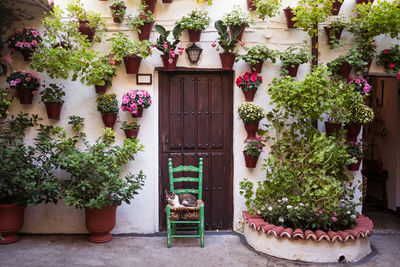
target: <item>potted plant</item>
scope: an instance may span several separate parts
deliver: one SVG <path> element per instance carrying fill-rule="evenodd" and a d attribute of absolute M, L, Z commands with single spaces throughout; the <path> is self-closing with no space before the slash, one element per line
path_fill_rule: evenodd
<path fill-rule="evenodd" d="M 139 0 L 141 4 L 146 6 L 145 8 L 145 12 L 150 11 L 151 11 L 153 15 L 155 10 L 155 9 L 157 1 L 158 0 Z"/>
<path fill-rule="evenodd" d="M 204 11 L 196 10 L 192 10 L 187 16 L 183 16 L 180 20 L 176 21 L 176 25 L 179 25 L 181 29 L 186 30 L 188 30 L 189 40 L 191 42 L 199 42 L 200 40 L 201 32 L 206 29 L 206 28 L 210 23 L 211 20 L 209 16 L 208 17 L 208 12 Z"/>
<path fill-rule="evenodd" d="M 126 8 L 124 1 L 120 0 L 114 0 L 114 2 L 110 7 L 112 16 L 115 23 L 121 23 L 123 22 Z"/>
<path fill-rule="evenodd" d="M 129 14 L 128 18 L 130 22 L 129 27 L 138 32 L 139 40 L 141 41 L 145 40 L 149 40 L 150 34 L 152 30 L 154 22 L 154 20 L 153 15 L 151 10 L 146 10 L 147 5 L 140 4 L 139 9 L 139 14 L 133 17 Z"/>
<path fill-rule="evenodd" d="M 248 53 L 244 54 L 238 54 L 236 60 L 241 59 L 251 66 L 251 70 L 252 72 L 261 73 L 264 61 L 271 60 L 274 64 L 276 61 L 276 57 L 278 53 L 277 51 L 268 48 L 266 44 L 258 44 L 250 48 L 246 47 L 242 48 Z"/>
<path fill-rule="evenodd" d="M 3 119 L 7 117 L 8 111 L 9 106 L 11 106 L 11 102 L 12 103 L 10 98 L 8 95 L 8 90 L 4 89 L 5 88 L 0 88 L 0 118 Z"/>
<path fill-rule="evenodd" d="M 216 48 L 218 52 L 220 46 L 223 50 L 225 51 L 219 54 L 221 59 L 222 69 L 227 70 L 232 70 L 235 60 L 237 52 L 235 52 L 235 48 L 239 41 L 238 38 L 241 28 L 237 25 L 233 25 L 230 32 L 227 31 L 227 26 L 221 20 L 215 21 L 215 27 L 217 30 L 219 36 L 218 41 L 219 47 Z M 215 42 L 211 44 L 213 47 L 217 47 Z"/>
<path fill-rule="evenodd" d="M 366 151 L 368 147 L 367 143 L 362 140 L 352 140 L 354 141 L 347 142 L 347 152 L 354 160 L 354 162 L 348 165 L 347 164 L 347 169 L 351 171 L 358 171 L 364 154 L 364 151 Z"/>
<path fill-rule="evenodd" d="M 259 121 L 265 117 L 265 113 L 263 108 L 260 106 L 254 103 L 249 102 L 245 102 L 245 103 L 240 104 L 237 109 L 240 119 L 243 121 L 245 129 L 247 133 L 247 138 L 245 139 L 250 139 L 255 138 L 256 134 L 256 132 L 258 129 Z"/>
<path fill-rule="evenodd" d="M 133 118 L 137 118 L 142 117 L 143 111 L 143 109 L 147 109 L 152 103 L 151 97 L 149 93 L 145 90 L 142 90 L 134 89 L 125 93 L 122 98 L 122 103 L 121 107 L 122 111 L 127 111 L 131 113 Z"/>
<path fill-rule="evenodd" d="M 248 101 L 253 101 L 256 92 L 262 82 L 262 76 L 258 76 L 257 73 L 253 73 L 247 72 L 242 76 L 239 76 L 236 80 L 236 85 L 241 88 L 245 96 L 245 100 Z"/>
<path fill-rule="evenodd" d="M 246 167 L 249 168 L 254 168 L 256 167 L 259 156 L 263 150 L 263 147 L 265 147 L 265 142 L 268 140 L 261 138 L 263 137 L 256 137 L 252 139 L 247 139 L 244 141 L 245 145 L 244 151 L 243 152 L 245 160 Z"/>
<path fill-rule="evenodd" d="M 350 112 L 351 112 L 348 124 L 345 127 L 347 131 L 347 139 L 350 140 L 356 140 L 357 137 L 361 129 L 361 126 L 372 122 L 374 118 L 374 114 L 373 109 L 363 104 L 359 104 L 356 106 L 354 106 L 350 108 Z"/>
<path fill-rule="evenodd" d="M 289 6 L 282 10 L 284 10 L 285 17 L 287 21 L 287 27 L 290 28 L 296 28 L 295 23 L 296 21 L 294 20 L 295 14 L 294 16 L 293 9 Z"/>
<path fill-rule="evenodd" d="M 279 56 L 280 62 L 281 60 L 281 65 L 280 72 L 282 76 L 288 75 L 292 77 L 296 77 L 297 76 L 297 72 L 300 64 L 303 64 L 308 62 L 311 60 L 312 56 L 308 53 L 306 48 L 289 47 L 285 51 L 280 53 Z"/>
<path fill-rule="evenodd" d="M 39 45 L 42 41 L 42 38 L 39 32 L 35 28 L 27 27 L 22 29 L 19 29 L 8 37 L 7 41 L 8 47 L 11 51 L 11 54 L 18 50 L 23 56 L 25 61 L 29 61 L 34 51 Z"/>
<path fill-rule="evenodd" d="M 183 54 L 184 49 L 182 46 L 178 46 L 183 29 L 178 25 L 175 26 L 172 32 L 173 38 L 172 42 L 168 40 L 168 37 L 171 32 L 166 30 L 163 26 L 159 25 L 155 25 L 155 30 L 160 34 L 155 43 L 153 43 L 153 47 L 154 47 L 163 53 L 161 56 L 164 67 L 164 69 L 168 71 L 172 71 L 176 70 L 176 66 L 179 55 Z M 176 53 L 176 49 L 178 49 L 178 54 Z"/>
<path fill-rule="evenodd" d="M 341 78 L 346 80 L 348 79 L 352 69 L 351 65 L 347 62 L 347 56 L 339 56 L 339 57 L 327 63 L 328 70 L 330 71 L 332 76 L 341 77 Z"/>
<path fill-rule="evenodd" d="M 279 13 L 279 9 L 281 5 L 282 0 L 253 0 L 252 6 L 260 19 L 265 20 L 266 17 L 270 17 L 270 18 L 274 17 Z M 247 3 L 249 8 L 249 2 L 252 2 L 248 0 Z"/>
<path fill-rule="evenodd" d="M 140 123 L 139 125 L 136 121 L 131 122 L 123 121 L 122 124 L 121 129 L 124 130 L 124 131 L 126 138 L 131 139 L 133 136 L 133 138 L 137 138 L 140 127 Z"/>
<path fill-rule="evenodd" d="M 225 13 L 222 20 L 224 25 L 228 27 L 230 32 L 232 36 L 233 34 L 233 30 L 234 26 L 235 28 L 239 27 L 240 31 L 236 38 L 240 41 L 242 40 L 243 33 L 246 27 L 249 27 L 250 24 L 254 24 L 253 20 L 250 19 L 250 18 L 239 6 L 235 5 L 233 10 L 227 13 Z"/>
<path fill-rule="evenodd" d="M 63 89 L 64 85 L 58 85 L 54 83 L 52 83 L 47 86 L 44 84 L 42 84 L 44 90 L 40 92 L 41 100 L 45 105 L 47 111 L 47 115 L 49 119 L 59 120 L 60 118 L 61 109 L 64 102 L 65 91 Z"/>
<path fill-rule="evenodd" d="M 112 38 L 108 39 L 112 41 L 112 53 L 115 59 L 119 61 L 123 60 L 125 65 L 126 71 L 129 74 L 137 74 L 139 70 L 140 66 L 141 60 L 146 58 L 152 54 L 151 47 L 151 43 L 145 39 L 144 41 L 134 40 L 133 41 L 125 34 L 120 32 L 114 34 Z"/>
<path fill-rule="evenodd" d="M 356 42 L 353 48 L 347 52 L 347 62 L 352 66 L 354 70 L 357 75 L 366 75 L 369 71 L 372 61 L 375 57 L 376 45 L 375 41 L 372 40 L 372 41 L 364 43 L 360 42 Z"/>
<path fill-rule="evenodd" d="M 82 76 L 81 81 L 86 83 L 88 85 L 95 85 L 96 93 L 100 94 L 104 94 L 108 86 L 112 85 L 112 80 L 115 75 L 117 66 L 120 64 L 120 61 L 116 60 L 113 54 L 109 54 L 101 57 L 99 57 L 92 61 L 90 65 Z"/>
<path fill-rule="evenodd" d="M 335 0 L 332 4 L 332 8 L 331 13 L 332 15 L 337 16 L 339 13 L 341 7 L 343 3 L 343 0 Z"/>
<path fill-rule="evenodd" d="M 40 86 L 40 80 L 36 74 L 28 72 L 23 70 L 21 71 L 14 71 L 11 75 L 7 77 L 7 81 L 12 89 L 15 89 L 21 104 L 32 104 L 33 94 L 37 94 L 38 90 Z"/>
<path fill-rule="evenodd" d="M 83 118 L 75 116 L 70 116 L 70 123 L 75 133 L 74 137 L 64 138 L 58 141 L 58 150 L 63 159 L 60 162 L 60 168 L 70 174 L 69 178 L 64 181 L 64 200 L 69 205 L 81 209 L 85 209 L 86 221 L 86 226 L 91 233 L 88 239 L 92 242 L 100 243 L 109 241 L 113 238 L 109 232 L 114 228 L 116 220 L 116 208 L 124 202 L 129 203 L 143 186 L 145 177 L 141 171 L 136 175 L 128 173 L 125 177 L 121 177 L 122 169 L 128 162 L 134 160 L 137 153 L 143 150 L 143 146 L 139 144 L 137 139 L 126 139 L 122 146 L 114 146 L 115 140 L 115 133 L 109 128 L 105 128 L 105 133 L 92 144 L 86 139 L 86 135 L 82 132 L 83 126 Z M 82 140 L 85 147 L 81 148 L 77 146 L 78 140 Z M 65 131 L 62 135 L 66 136 Z"/>
<path fill-rule="evenodd" d="M 343 18 L 339 18 L 332 21 L 330 25 L 324 27 L 324 30 L 328 39 L 328 43 L 330 46 L 330 48 L 334 48 L 336 47 L 343 46 L 343 42 L 340 39 L 343 30 L 346 24 Z"/>
<path fill-rule="evenodd" d="M 360 76 L 355 78 L 351 77 L 349 79 L 349 85 L 354 85 L 354 90 L 364 97 L 368 95 L 370 92 L 372 88 L 372 87 L 364 77 Z"/>
<path fill-rule="evenodd" d="M 107 127 L 113 129 L 114 125 L 116 121 L 119 108 L 118 106 L 118 102 L 116 98 L 116 94 L 105 94 L 97 96 L 96 101 L 97 105 L 97 109 L 102 115 L 102 119 L 104 123 L 105 127 Z"/>
<path fill-rule="evenodd" d="M 382 50 L 380 54 L 377 57 L 377 65 L 383 66 L 386 72 L 391 73 L 398 74 L 400 71 L 400 49 L 399 45 L 396 45 L 391 48 Z"/>

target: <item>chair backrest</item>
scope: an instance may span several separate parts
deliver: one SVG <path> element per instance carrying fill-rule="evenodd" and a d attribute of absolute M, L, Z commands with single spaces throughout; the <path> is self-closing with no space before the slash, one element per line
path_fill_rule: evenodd
<path fill-rule="evenodd" d="M 170 190 L 172 193 L 172 191 L 176 193 L 176 194 L 185 193 L 193 193 L 198 194 L 198 200 L 202 200 L 202 189 L 203 167 L 203 160 L 200 156 L 199 161 L 199 167 L 191 166 L 185 166 L 183 165 L 173 168 L 172 163 L 172 159 L 170 158 L 168 159 L 169 171 L 169 176 Z M 176 182 L 198 182 L 198 188 L 196 189 L 174 189 L 174 183 Z M 193 172 L 198 173 L 198 177 L 180 177 L 174 178 L 173 174 L 176 172 Z"/>

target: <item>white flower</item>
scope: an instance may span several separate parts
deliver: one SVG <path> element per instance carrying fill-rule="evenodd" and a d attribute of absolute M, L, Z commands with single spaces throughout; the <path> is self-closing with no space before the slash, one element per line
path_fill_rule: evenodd
<path fill-rule="evenodd" d="M 356 215 L 352 214 L 354 215 L 351 215 L 352 220 L 353 219 L 356 219 Z"/>
<path fill-rule="evenodd" d="M 293 209 L 297 210 L 300 208 L 296 207 Z"/>
<path fill-rule="evenodd" d="M 293 206 L 292 205 L 288 205 L 287 208 L 288 209 L 292 208 Z"/>
<path fill-rule="evenodd" d="M 272 207 L 270 205 L 268 208 L 269 211 L 272 211 Z"/>
<path fill-rule="evenodd" d="M 265 206 L 262 206 L 261 209 L 262 210 L 264 211 L 265 210 Z"/>
<path fill-rule="evenodd" d="M 299 203 L 299 205 L 303 207 L 305 205 L 303 203 Z"/>
<path fill-rule="evenodd" d="M 261 214 L 260 210 L 257 210 L 257 214 Z"/>
<path fill-rule="evenodd" d="M 287 202 L 288 200 L 288 198 L 284 197 L 286 198 L 282 198 L 283 203 L 284 202 Z"/>
<path fill-rule="evenodd" d="M 278 219 L 280 220 L 278 221 L 283 223 L 284 221 L 285 220 L 281 217 Z"/>
<path fill-rule="evenodd" d="M 347 214 L 351 214 L 351 212 L 349 211 L 347 211 Z"/>

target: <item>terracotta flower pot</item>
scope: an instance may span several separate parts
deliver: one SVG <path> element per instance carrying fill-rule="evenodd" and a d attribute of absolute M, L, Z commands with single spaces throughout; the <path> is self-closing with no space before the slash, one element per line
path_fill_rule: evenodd
<path fill-rule="evenodd" d="M 203 31 L 199 30 L 194 30 L 188 29 L 189 42 L 199 42 L 200 40 L 201 32 Z"/>
<path fill-rule="evenodd" d="M 16 88 L 17 94 L 21 105 L 22 104 L 32 104 L 33 98 L 32 90 L 27 88 L 22 88 L 18 87 Z"/>
<path fill-rule="evenodd" d="M 113 129 L 114 126 L 117 118 L 117 113 L 102 113 L 102 119 L 104 123 L 105 127 L 107 127 Z"/>
<path fill-rule="evenodd" d="M 144 25 L 139 27 L 139 28 L 141 32 L 142 33 L 138 33 L 139 40 L 141 41 L 145 40 L 149 40 L 150 35 L 153 27 L 154 21 L 149 23 L 144 23 Z"/>
<path fill-rule="evenodd" d="M 162 0 L 163 3 L 172 3 L 174 1 L 172 0 Z"/>
<path fill-rule="evenodd" d="M 347 140 L 351 141 L 352 140 L 356 140 L 356 139 L 359 134 L 361 130 L 361 125 L 351 124 L 350 125 L 346 125 L 345 128 L 347 131 Z"/>
<path fill-rule="evenodd" d="M 99 85 L 95 85 L 95 90 L 97 94 L 104 94 L 106 92 L 107 88 L 109 86 L 106 81 L 105 85 L 101 86 Z"/>
<path fill-rule="evenodd" d="M 132 130 L 124 129 L 125 134 L 126 138 L 131 139 L 131 137 L 137 138 L 139 130 L 140 129 Z"/>
<path fill-rule="evenodd" d="M 246 27 L 245 25 L 241 25 L 241 30 L 237 38 L 239 41 L 242 41 L 243 34 Z M 232 35 L 232 29 L 229 25 L 229 30 L 231 33 Z"/>
<path fill-rule="evenodd" d="M 259 61 L 259 62 L 253 65 L 250 65 L 251 71 L 252 72 L 261 73 L 262 71 L 263 63 L 264 63 L 263 61 Z"/>
<path fill-rule="evenodd" d="M 130 55 L 123 58 L 127 74 L 137 74 L 139 70 L 142 58 L 142 57 L 134 55 Z"/>
<path fill-rule="evenodd" d="M 219 54 L 223 70 L 232 70 L 236 56 L 234 53 L 221 53 Z"/>
<path fill-rule="evenodd" d="M 348 80 L 352 69 L 351 65 L 347 62 L 343 62 L 340 66 L 339 71 L 340 76 L 344 77 L 342 78 Z"/>
<path fill-rule="evenodd" d="M 245 159 L 245 163 L 247 168 L 254 168 L 256 167 L 259 156 L 255 157 L 251 157 L 247 155 L 245 151 L 243 151 L 243 154 Z"/>
<path fill-rule="evenodd" d="M 153 13 L 154 13 L 156 5 L 157 0 L 142 0 L 142 3 L 148 6 L 145 8 L 145 12 L 149 11 L 149 10 Z"/>
<path fill-rule="evenodd" d="M 247 133 L 247 138 L 245 139 L 252 139 L 256 137 L 256 131 L 258 130 L 259 122 L 260 121 L 255 121 L 257 122 L 252 122 L 246 123 L 245 121 L 244 126 Z"/>
<path fill-rule="evenodd" d="M 332 136 L 334 133 L 338 133 L 340 130 L 342 126 L 341 124 L 327 122 L 327 120 L 325 123 L 326 133 L 328 136 Z"/>
<path fill-rule="evenodd" d="M 362 159 L 361 158 L 357 158 L 357 162 L 355 163 L 353 163 L 349 165 L 347 165 L 347 169 L 351 171 L 357 171 L 359 170 Z"/>
<path fill-rule="evenodd" d="M 84 21 L 79 21 L 79 25 L 78 30 L 81 34 L 86 35 L 89 41 L 92 42 L 95 34 L 96 29 L 94 29 L 88 26 L 89 21 L 87 20 L 82 20 Z"/>
<path fill-rule="evenodd" d="M 175 57 L 173 59 L 172 63 L 169 63 L 169 55 L 161 55 L 162 61 L 163 62 L 164 70 L 169 71 L 174 71 L 176 70 L 176 66 L 179 55 L 175 55 Z"/>
<path fill-rule="evenodd" d="M 22 55 L 24 59 L 24 61 L 29 62 L 31 61 L 31 58 L 34 52 L 34 50 L 32 49 L 21 49 L 19 50 L 18 50 Z"/>
<path fill-rule="evenodd" d="M 341 2 L 337 0 L 334 2 L 333 3 L 331 13 L 335 16 L 339 14 L 340 9 L 344 0 Z"/>
<path fill-rule="evenodd" d="M 255 95 L 257 90 L 252 90 L 254 89 L 248 90 L 244 90 L 242 87 L 242 91 L 245 97 L 245 101 L 249 102 L 253 101 Z"/>
<path fill-rule="evenodd" d="M 286 68 L 289 73 L 289 76 L 294 77 L 298 76 L 297 75 L 298 70 L 299 66 L 299 64 L 293 64 L 293 68 L 292 65 L 292 64 L 290 65 Z"/>
<path fill-rule="evenodd" d="M 138 108 L 138 113 L 136 114 L 131 113 L 132 117 L 135 118 L 141 118 L 143 115 L 143 110 L 141 107 L 139 110 Z"/>
<path fill-rule="evenodd" d="M 356 4 L 362 4 L 363 3 L 368 4 L 369 2 L 372 3 L 375 1 L 373 0 L 355 0 Z"/>
<path fill-rule="evenodd" d="M 284 12 L 287 22 L 287 27 L 290 28 L 296 28 L 294 24 L 295 24 L 295 21 L 293 21 L 294 15 L 292 11 L 292 8 L 288 7 L 284 9 L 283 8 Z"/>
<path fill-rule="evenodd" d="M 4 240 L 0 239 L 0 244 L 4 244 L 11 243 L 15 242 L 19 240 L 19 236 L 16 232 L 23 226 L 24 220 L 24 213 L 25 207 L 12 204 L 0 204 L 0 232 Z"/>
<path fill-rule="evenodd" d="M 330 27 L 324 27 L 324 31 L 325 31 L 327 37 L 328 43 L 329 44 L 331 45 L 333 41 L 331 37 L 330 31 Z M 339 40 L 341 36 L 343 29 L 343 27 L 341 27 L 338 32 L 337 30 L 334 35 L 337 40 Z"/>
<path fill-rule="evenodd" d="M 250 11 L 255 11 L 256 9 L 256 7 L 254 5 L 254 0 L 246 0 L 247 2 L 247 9 Z"/>
<path fill-rule="evenodd" d="M 85 208 L 86 222 L 86 227 L 91 233 L 88 238 L 89 241 L 97 243 L 103 243 L 112 240 L 112 236 L 109 232 L 114 228 L 116 221 L 116 212 L 117 206 L 109 206 L 103 209 L 95 209 Z"/>
<path fill-rule="evenodd" d="M 123 17 L 122 20 L 119 18 L 113 15 L 112 14 L 113 20 L 113 22 L 116 23 L 122 23 L 123 21 Z M 115 10 L 124 9 L 125 11 L 126 7 L 116 7 L 110 6 L 109 5 L 110 9 Z"/>
<path fill-rule="evenodd" d="M 47 115 L 49 119 L 59 120 L 60 119 L 60 115 L 62 106 L 62 103 L 45 103 L 46 108 L 47 112 Z"/>

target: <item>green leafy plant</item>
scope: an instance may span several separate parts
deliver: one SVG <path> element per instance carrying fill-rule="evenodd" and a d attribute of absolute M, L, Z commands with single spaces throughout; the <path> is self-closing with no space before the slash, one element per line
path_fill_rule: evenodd
<path fill-rule="evenodd" d="M 137 121 L 130 122 L 126 121 L 123 121 L 121 127 L 121 129 L 126 130 L 136 130 L 140 129 L 140 123 L 139 125 Z"/>
<path fill-rule="evenodd" d="M 98 85 L 102 86 L 107 84 L 111 86 L 113 77 L 116 75 L 116 69 L 118 65 L 119 65 L 121 61 L 115 59 L 113 55 L 106 55 L 101 57 L 95 58 L 93 60 L 83 74 L 82 72 L 81 82 L 90 85 Z"/>
<path fill-rule="evenodd" d="M 331 61 L 326 64 L 329 72 L 331 73 L 331 75 L 337 78 L 340 77 L 340 69 L 341 65 L 345 62 L 347 62 L 347 56 L 342 55 L 335 59 Z"/>
<path fill-rule="evenodd" d="M 271 60 L 274 64 L 276 61 L 276 57 L 279 53 L 275 50 L 269 49 L 266 44 L 258 44 L 250 48 L 246 47 L 242 48 L 248 53 L 244 54 L 238 54 L 237 57 L 237 62 L 240 58 L 241 59 L 250 65 L 254 65 L 261 61 L 264 62 L 268 60 Z"/>
<path fill-rule="evenodd" d="M 372 109 L 364 104 L 359 104 L 350 108 L 351 116 L 350 114 L 349 124 L 353 124 L 362 125 L 368 124 L 372 122 L 374 118 L 374 113 Z"/>
<path fill-rule="evenodd" d="M 232 30 L 228 32 L 228 29 L 226 25 L 224 25 L 223 21 L 219 20 L 215 22 L 215 27 L 217 30 L 219 37 L 214 43 L 213 41 L 212 45 L 213 47 L 217 47 L 216 42 L 217 40 L 218 41 L 219 47 L 216 48 L 218 52 L 220 46 L 224 51 L 224 53 L 233 53 L 238 54 L 235 51 L 236 46 L 239 42 L 238 37 L 239 33 L 240 35 L 241 27 L 237 25 L 233 25 L 231 26 Z"/>
<path fill-rule="evenodd" d="M 327 26 L 329 29 L 329 34 L 330 42 L 329 40 L 330 48 L 331 49 L 344 46 L 343 45 L 343 41 L 340 41 L 342 40 L 336 38 L 335 34 L 339 33 L 345 28 L 347 23 L 346 22 L 344 17 L 339 17 L 331 22 L 329 26 Z"/>
<path fill-rule="evenodd" d="M 249 102 L 245 102 L 245 103 L 240 104 L 237 109 L 240 119 L 244 121 L 242 122 L 249 123 L 259 121 L 265 117 L 265 113 L 263 108 L 260 106 L 254 103 Z"/>
<path fill-rule="evenodd" d="M 183 16 L 180 20 L 176 21 L 176 25 L 180 25 L 181 28 L 185 30 L 186 29 L 195 30 L 199 31 L 200 30 L 205 30 L 208 25 L 209 25 L 211 20 L 209 16 L 208 17 L 208 12 L 199 10 L 192 10 L 191 12 L 186 15 L 188 16 Z"/>
<path fill-rule="evenodd" d="M 348 154 L 352 157 L 358 158 L 362 158 L 364 157 L 364 153 L 368 148 L 368 147 L 367 143 L 362 140 L 354 140 L 352 141 L 347 143 L 347 150 Z"/>
<path fill-rule="evenodd" d="M 4 89 L 5 88 L 0 88 L 0 118 L 4 116 L 3 115 L 9 114 L 8 109 L 9 106 L 11 106 L 11 99 L 8 94 L 8 90 Z"/>
<path fill-rule="evenodd" d="M 282 1 L 280 0 L 257 0 L 252 4 L 256 7 L 255 12 L 258 16 L 260 18 L 264 21 L 266 17 L 270 17 L 270 18 L 274 17 L 279 13 L 279 9 L 281 5 Z"/>
<path fill-rule="evenodd" d="M 152 10 L 145 11 L 145 7 L 146 9 L 147 5 L 140 4 L 139 7 L 139 14 L 133 17 L 134 16 L 129 15 L 128 18 L 130 22 L 129 27 L 135 30 L 139 33 L 141 33 L 140 27 L 144 25 L 146 23 L 150 23 L 154 21 L 153 15 L 151 11 Z"/>
<path fill-rule="evenodd" d="M 168 36 L 169 36 L 171 32 L 166 30 L 163 26 L 157 24 L 154 28 L 160 34 L 155 43 L 153 43 L 153 47 L 154 47 L 163 53 L 163 55 L 168 55 L 169 59 L 169 63 L 171 64 L 176 55 L 176 50 L 178 47 L 178 52 L 181 56 L 183 54 L 184 48 L 181 46 L 177 47 L 180 42 L 180 38 L 182 34 L 183 29 L 178 25 L 175 26 L 172 32 L 173 37 L 173 41 L 168 40 Z"/>
<path fill-rule="evenodd" d="M 381 52 L 377 57 L 377 65 L 383 66 L 384 67 L 386 72 L 394 73 L 399 75 L 400 71 L 400 49 L 399 45 L 395 45 L 395 46 L 389 49 L 385 49 L 381 51 Z"/>
<path fill-rule="evenodd" d="M 111 41 L 113 47 L 111 52 L 116 60 L 120 61 L 125 57 L 134 55 L 139 56 L 145 59 L 152 54 L 151 47 L 151 43 L 146 40 L 142 41 L 136 40 L 132 40 L 124 33 L 119 32 L 114 34 L 113 33 L 113 37 L 107 40 Z"/>
<path fill-rule="evenodd" d="M 292 67 L 293 67 L 297 64 L 303 64 L 309 62 L 312 58 L 312 54 L 311 56 L 306 48 L 289 47 L 284 51 L 279 53 L 279 58 L 281 62 L 280 74 L 283 76 L 288 75 L 289 71 L 288 73 L 287 67 L 291 66 Z"/>
<path fill-rule="evenodd" d="M 264 146 L 265 148 L 265 143 L 267 140 L 267 139 L 260 137 L 256 137 L 252 139 L 247 139 L 244 141 L 245 145 L 244 152 L 250 157 L 254 157 L 252 158 L 258 157 L 263 151 Z"/>
<path fill-rule="evenodd" d="M 241 27 L 242 25 L 246 27 L 249 27 L 249 25 L 254 23 L 246 13 L 239 6 L 235 5 L 233 10 L 229 12 L 224 14 L 222 21 L 225 26 L 237 26 Z"/>
<path fill-rule="evenodd" d="M 113 4 L 111 6 L 111 13 L 113 17 L 118 19 L 121 22 L 123 22 L 124 17 L 126 8 L 125 2 L 121 0 L 115 0 Z"/>
<path fill-rule="evenodd" d="M 97 96 L 96 102 L 97 104 L 97 110 L 102 113 L 118 113 L 119 108 L 118 107 L 118 101 L 116 98 L 116 94 L 105 94 Z"/>
<path fill-rule="evenodd" d="M 60 85 L 54 84 L 56 83 L 52 83 L 47 86 L 44 84 L 42 84 L 44 90 L 40 92 L 41 100 L 41 102 L 46 103 L 58 103 L 63 104 L 64 102 L 65 91 L 63 90 L 64 86 L 60 84 Z"/>

